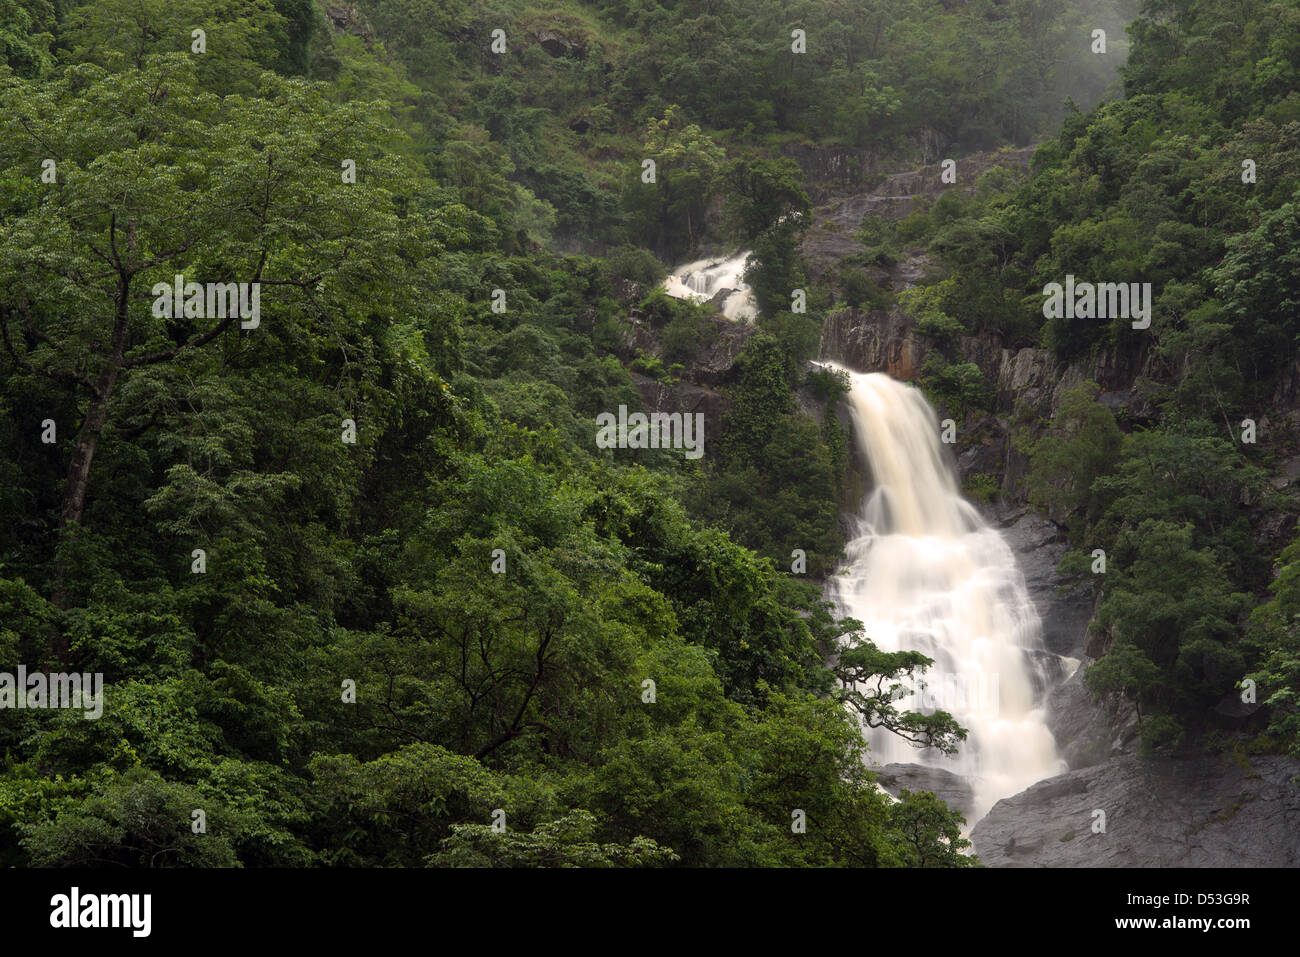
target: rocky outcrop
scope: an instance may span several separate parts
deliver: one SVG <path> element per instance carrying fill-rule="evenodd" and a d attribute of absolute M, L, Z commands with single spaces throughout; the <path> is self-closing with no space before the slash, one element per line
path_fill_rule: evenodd
<path fill-rule="evenodd" d="M 1056 364 L 1048 350 L 1037 348 L 1023 348 L 1017 351 L 1003 350 L 997 367 L 996 390 L 996 403 L 998 408 L 1010 410 L 1018 402 L 1025 402 L 1037 413 L 1050 412 L 1056 388 L 1064 382 Z"/>
<path fill-rule="evenodd" d="M 1056 739 L 1060 755 L 1071 770 L 1094 766 L 1109 760 L 1134 754 L 1137 746 L 1138 720 L 1132 703 L 1121 698 L 1109 698 L 1102 702 L 1095 702 L 1083 682 L 1085 671 L 1094 660 L 1085 655 L 1069 679 L 1051 689 L 1046 701 L 1047 724 Z"/>
<path fill-rule="evenodd" d="M 995 166 L 1026 171 L 1036 146 L 1022 149 L 972 154 L 956 161 L 956 184 L 943 183 L 941 165 L 932 165 L 887 176 L 871 189 L 822 199 L 813 197 L 820 204 L 813 210 L 811 226 L 800 249 L 816 270 L 863 251 L 864 247 L 853 237 L 867 217 L 876 216 L 891 220 L 904 218 L 952 188 L 974 194 L 979 177 Z M 822 158 L 821 163 L 811 163 L 796 151 L 793 155 L 808 177 L 833 184 L 852 187 L 874 178 L 875 162 L 858 151 L 845 151 Z"/>
<path fill-rule="evenodd" d="M 721 315 L 710 317 L 715 329 L 711 344 L 701 349 L 676 381 L 665 381 L 630 371 L 631 379 L 641 398 L 644 412 L 701 413 L 705 416 L 705 455 L 711 452 L 709 440 L 722 434 L 722 418 L 730 405 L 718 388 L 728 377 L 746 343 L 759 329 L 752 323 L 730 321 Z M 639 355 L 662 358 L 662 345 L 654 330 L 644 318 L 634 313 L 629 320 L 615 354 L 628 363 Z"/>
<path fill-rule="evenodd" d="M 611 280 L 611 289 L 616 300 L 624 305 L 630 305 L 641 301 L 646 296 L 648 291 L 646 287 L 639 283 L 626 279 L 616 277 Z"/>
<path fill-rule="evenodd" d="M 759 330 L 754 323 L 733 321 L 721 316 L 714 316 L 711 320 L 716 330 L 716 338 L 698 354 L 687 369 L 687 377 L 694 382 L 707 385 L 717 385 L 724 381 L 734 366 L 747 341 Z"/>
<path fill-rule="evenodd" d="M 622 328 L 619 342 L 615 348 L 616 355 L 624 362 L 629 362 L 641 355 L 648 355 L 657 358 L 661 356 L 662 347 L 650 323 L 634 311 Z"/>
<path fill-rule="evenodd" d="M 813 202 L 819 202 L 833 191 L 862 188 L 880 176 L 880 159 L 878 155 L 861 148 L 793 143 L 780 147 L 781 155 L 796 162 L 809 185 L 809 191 Z"/>
<path fill-rule="evenodd" d="M 374 39 L 374 29 L 355 3 L 330 2 L 330 0 L 316 0 L 332 30 L 338 33 L 343 33 L 361 38 L 368 48 Z"/>
<path fill-rule="evenodd" d="M 562 58 L 584 59 L 588 50 L 584 42 L 559 30 L 551 28 L 544 28 L 534 31 L 534 37 L 543 49 L 553 58 Z"/>
<path fill-rule="evenodd" d="M 814 225 L 809 228 L 801 242 L 800 251 L 809 264 L 811 277 L 815 280 L 820 280 L 830 268 L 845 258 L 863 253 L 866 248 L 852 236 Z"/>
<path fill-rule="evenodd" d="M 708 318 L 714 329 L 709 344 L 701 348 L 686 367 L 683 378 L 698 384 L 717 385 L 727 377 L 748 340 L 759 331 L 754 323 L 733 321 L 717 314 Z M 657 332 L 639 311 L 633 309 L 630 314 L 615 352 L 626 363 L 640 356 L 663 358 L 663 348 Z"/>
<path fill-rule="evenodd" d="M 1292 779 L 1300 774 L 1300 761 L 1277 756 L 1235 760 L 1225 755 L 1205 755 L 1197 757 L 1144 759 L 1125 757 L 1051 778 L 997 804 L 971 831 L 973 846 L 984 865 L 996 867 L 1300 867 L 1300 788 Z"/>
<path fill-rule="evenodd" d="M 665 382 L 630 371 L 630 377 L 641 398 L 643 411 L 647 413 L 657 412 L 694 414 L 701 412 L 704 416 L 704 453 L 707 457 L 713 451 L 710 442 L 721 434 L 721 420 L 728 407 L 725 397 L 716 389 L 683 379 L 675 382 Z"/>
<path fill-rule="evenodd" d="M 914 792 L 932 791 L 950 807 L 969 819 L 974 805 L 973 789 L 966 779 L 947 770 L 908 763 L 890 763 L 876 770 L 877 782 L 881 788 L 897 798 L 904 789 Z"/>
<path fill-rule="evenodd" d="M 824 322 L 819 350 L 819 358 L 839 362 L 853 369 L 866 372 L 885 371 L 897 379 L 912 382 L 919 374 L 925 351 L 920 339 L 914 332 L 910 318 L 899 309 L 867 311 L 849 308 L 830 313 Z"/>

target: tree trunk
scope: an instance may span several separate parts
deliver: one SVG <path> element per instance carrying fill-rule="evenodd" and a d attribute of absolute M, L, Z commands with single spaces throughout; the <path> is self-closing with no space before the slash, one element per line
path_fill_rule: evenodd
<path fill-rule="evenodd" d="M 117 380 L 119 369 L 114 363 L 102 375 L 91 398 L 87 412 L 77 436 L 65 486 L 61 508 L 60 523 L 61 533 L 70 525 L 80 525 L 84 509 L 90 469 L 100 434 L 108 418 L 108 404 Z"/>
<path fill-rule="evenodd" d="M 61 544 L 66 541 L 73 528 L 80 526 L 85 504 L 90 470 L 100 435 L 108 417 L 109 402 L 121 369 L 113 362 L 101 376 L 91 396 L 87 412 L 77 436 L 63 494 L 60 516 L 59 539 Z M 68 570 L 65 556 L 60 555 L 56 558 L 53 593 L 50 601 L 58 608 L 66 608 Z M 60 630 L 52 641 L 51 652 L 60 663 L 68 662 L 68 636 Z"/>

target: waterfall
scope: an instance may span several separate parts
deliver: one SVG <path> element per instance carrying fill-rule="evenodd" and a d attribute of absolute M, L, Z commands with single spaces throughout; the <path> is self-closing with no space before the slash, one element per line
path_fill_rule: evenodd
<path fill-rule="evenodd" d="M 865 637 L 885 651 L 917 650 L 935 662 L 911 687 L 925 690 L 899 699 L 896 708 L 926 712 L 946 710 L 970 733 L 953 758 L 931 748 L 920 750 L 886 729 L 866 729 L 874 763 L 914 763 L 948 770 L 965 778 L 972 787 L 975 805 L 967 823 L 972 825 L 1000 799 L 1065 770 L 1046 722 L 1043 701 L 1048 686 L 1060 676 L 1061 660 L 1043 650 L 1041 623 L 1009 546 L 962 495 L 941 447 L 937 417 L 919 390 L 882 374 L 856 374 L 831 363 L 821 363 L 851 376 L 850 404 L 857 444 L 870 466 L 874 483 L 857 516 L 857 532 L 847 547 L 847 560 L 828 585 L 829 596 L 842 614 L 863 622 Z"/>
<path fill-rule="evenodd" d="M 668 295 L 678 298 L 689 298 L 699 301 L 708 301 L 724 289 L 728 293 L 722 303 L 722 312 L 729 319 L 739 321 L 757 317 L 757 305 L 751 290 L 741 279 L 750 252 L 743 251 L 725 260 L 700 260 L 678 267 L 665 281 L 663 288 Z"/>

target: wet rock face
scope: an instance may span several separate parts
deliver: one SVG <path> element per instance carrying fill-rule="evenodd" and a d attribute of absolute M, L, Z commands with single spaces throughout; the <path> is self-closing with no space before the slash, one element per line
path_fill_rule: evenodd
<path fill-rule="evenodd" d="M 1082 682 L 1084 672 L 1094 659 L 1088 654 L 1088 628 L 1096 603 L 1090 583 L 1077 584 L 1057 574 L 1057 567 L 1068 546 L 1062 528 L 1033 508 L 1013 507 L 1002 503 L 984 508 L 986 518 L 996 526 L 1015 554 L 1017 563 L 1025 577 L 1027 590 L 1042 621 L 1044 647 L 1059 658 L 1061 667 L 1067 670 L 1049 687 L 1046 699 L 1047 723 L 1057 741 L 1061 756 L 1071 769 L 1090 766 L 1132 753 L 1136 735 L 1136 718 L 1131 704 L 1113 701 L 1096 703 Z"/>
<path fill-rule="evenodd" d="M 753 323 L 735 322 L 718 316 L 711 318 L 718 332 L 712 343 L 700 351 L 677 383 L 668 383 L 633 372 L 628 373 L 641 398 L 644 412 L 699 413 L 704 414 L 705 456 L 712 454 L 715 442 L 722 433 L 722 420 L 730 404 L 717 387 L 727 380 L 745 344 L 759 330 Z M 662 357 L 662 346 L 654 332 L 645 322 L 634 317 L 625 332 L 617 354 L 627 362 L 639 354 Z"/>
<path fill-rule="evenodd" d="M 1050 413 L 1054 390 L 1061 381 L 1056 365 L 1047 349 L 1023 348 L 1017 351 L 1002 350 L 997 368 L 996 388 L 999 408 L 1011 409 L 1017 401 L 1027 402 L 1038 414 Z"/>
<path fill-rule="evenodd" d="M 726 379 L 749 338 L 759 331 L 754 323 L 731 321 L 719 315 L 709 318 L 716 331 L 710 344 L 701 348 L 686 368 L 683 378 L 695 384 L 717 385 Z M 633 310 L 615 348 L 616 356 L 629 363 L 639 355 L 646 355 L 657 358 L 663 358 L 663 345 L 657 332 L 643 316 Z"/>
<path fill-rule="evenodd" d="M 704 385 L 715 386 L 724 381 L 734 366 L 747 341 L 759 331 L 754 323 L 732 321 L 716 315 L 710 319 L 717 331 L 716 337 L 710 345 L 701 350 L 688 369 L 687 376 L 693 382 Z"/>
<path fill-rule="evenodd" d="M 639 302 L 644 299 L 648 292 L 646 287 L 631 280 L 620 278 L 613 278 L 611 282 L 611 287 L 614 297 L 621 303 L 629 306 Z"/>
<path fill-rule="evenodd" d="M 976 190 L 978 179 L 991 168 L 1000 166 L 1026 172 L 1036 146 L 1022 149 L 971 154 L 958 160 L 956 166 L 957 183 L 944 183 L 942 164 L 933 164 L 888 176 L 869 193 L 852 195 L 829 203 L 821 217 L 832 222 L 839 228 L 851 232 L 859 227 L 866 216 L 873 215 L 892 219 L 905 217 L 915 210 L 921 202 L 933 202 L 950 189 L 957 189 L 972 195 Z"/>
<path fill-rule="evenodd" d="M 869 181 L 879 175 L 879 157 L 865 149 L 850 147 L 817 146 L 804 144 L 787 144 L 781 148 L 781 154 L 795 161 L 810 184 L 810 193 L 814 202 L 818 202 L 831 190 L 863 187 Z"/>
<path fill-rule="evenodd" d="M 1087 583 L 1070 587 L 1073 583 L 1057 574 L 1057 567 L 1068 547 L 1063 530 L 1036 510 L 1000 505 L 986 509 L 986 517 L 1000 532 L 1015 554 L 1018 565 L 1025 577 L 1027 589 L 1043 622 L 1044 645 L 1049 652 L 1079 659 L 1084 653 L 1088 625 L 1093 613 L 1093 594 Z"/>
<path fill-rule="evenodd" d="M 620 340 L 616 347 L 616 353 L 624 362 L 630 362 L 640 354 L 645 354 L 660 358 L 662 351 L 662 347 L 654 331 L 646 320 L 638 315 L 632 315 L 626 327 L 621 332 Z"/>
<path fill-rule="evenodd" d="M 853 237 L 814 224 L 801 242 L 800 250 L 809 262 L 813 277 L 819 279 L 824 276 L 830 267 L 847 257 L 865 252 L 865 247 Z"/>
<path fill-rule="evenodd" d="M 1006 456 L 1006 439 L 1000 432 L 980 436 L 976 442 L 963 448 L 956 456 L 956 465 L 959 478 L 963 480 L 972 475 L 995 476 L 1002 471 L 1002 465 Z"/>
<path fill-rule="evenodd" d="M 824 188 L 814 189 L 813 202 L 820 204 L 813 210 L 811 227 L 802 247 L 803 254 L 813 263 L 814 271 L 864 249 L 854 237 L 866 218 L 873 216 L 893 220 L 904 218 L 953 188 L 974 194 L 979 177 L 993 167 L 999 166 L 1026 171 L 1035 148 L 973 154 L 958 160 L 956 184 L 943 183 L 941 164 L 935 164 L 887 176 L 868 190 L 866 184 L 879 178 L 876 158 L 862 151 L 844 148 L 816 149 L 794 146 L 784 151 L 799 164 L 809 178 L 819 184 L 831 184 L 839 196 Z M 843 196 L 847 188 L 854 191 Z"/>
<path fill-rule="evenodd" d="M 1046 699 L 1047 724 L 1056 739 L 1060 754 L 1071 770 L 1095 766 L 1108 760 L 1131 756 L 1136 752 L 1138 732 L 1137 715 L 1131 702 L 1115 698 L 1096 703 L 1082 680 L 1093 659 L 1085 657 L 1069 679 L 1053 688 Z"/>
<path fill-rule="evenodd" d="M 359 37 L 369 45 L 373 38 L 373 28 L 354 3 L 323 3 L 321 5 L 328 23 L 332 30 L 338 33 L 344 33 Z"/>
<path fill-rule="evenodd" d="M 1001 801 L 972 830 L 971 838 L 982 863 L 995 867 L 1300 867 L 1300 787 L 1291 780 L 1300 773 L 1300 761 L 1276 756 L 1256 757 L 1241 765 L 1221 754 L 1186 758 L 1142 759 L 1127 757 L 1057 776 Z M 1105 833 L 1093 833 L 1096 811 L 1105 812 Z"/>

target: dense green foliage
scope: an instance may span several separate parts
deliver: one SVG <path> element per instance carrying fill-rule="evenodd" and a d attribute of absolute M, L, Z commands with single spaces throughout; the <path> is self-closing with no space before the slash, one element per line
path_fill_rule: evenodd
<path fill-rule="evenodd" d="M 1061 135 L 1039 147 L 1028 182 L 948 216 L 937 205 L 908 228 L 928 239 L 943 266 L 938 281 L 913 294 L 913 308 L 937 339 L 989 329 L 1011 346 L 1044 346 L 1087 379 L 1124 382 L 1123 368 L 1134 370 L 1138 396 L 1118 419 L 1094 382 L 1061 393 L 1049 428 L 1023 420 L 1020 445 L 1029 457 L 1028 492 L 1068 528 L 1075 547 L 1063 567 L 1095 582 L 1101 596 L 1094 625 L 1108 653 L 1088 675 L 1094 691 L 1121 691 L 1138 702 L 1148 747 L 1183 741 L 1187 732 L 1206 730 L 1215 703 L 1247 693 L 1241 681 L 1253 673 L 1275 721 L 1266 746 L 1293 747 L 1295 682 L 1283 574 L 1245 639 L 1248 613 L 1270 586 L 1269 555 L 1261 554 L 1258 525 L 1264 515 L 1294 516 L 1300 503 L 1267 480 L 1269 471 L 1300 436 L 1271 410 L 1285 371 L 1300 350 L 1296 211 L 1300 193 L 1300 97 L 1293 82 L 1300 64 L 1295 38 L 1300 9 L 1292 0 L 1232 5 L 1152 0 L 1130 28 L 1134 54 L 1123 72 L 1125 99 L 1066 117 Z M 1092 282 L 1150 282 L 1155 300 L 1150 329 L 1133 330 L 1127 318 L 1043 318 L 1044 286 L 1070 275 Z M 1106 553 L 1102 575 L 1096 549 Z"/>
<path fill-rule="evenodd" d="M 1026 144 L 1057 128 L 1067 95 L 1089 107 L 1105 92 L 1127 47 L 1122 28 L 1132 12 L 1131 0 L 1103 0 L 1083 7 L 1060 0 L 1005 3 L 989 0 L 957 4 L 928 0 L 873 0 L 869 3 L 781 2 L 774 0 L 717 0 L 678 2 L 607 0 L 536 7 L 525 0 L 369 0 L 361 8 L 415 87 L 403 97 L 424 136 L 417 139 L 436 177 L 474 191 L 465 197 L 475 208 L 501 212 L 574 245 L 626 241 L 650 246 L 667 259 L 681 258 L 700 238 L 719 239 L 700 214 L 725 168 L 718 150 L 757 143 L 766 155 L 811 147 L 845 147 L 846 172 L 866 175 L 871 165 L 862 150 L 934 159 L 1009 143 Z M 630 173 L 649 157 L 659 162 L 661 180 L 653 191 Z M 1098 56 L 1082 41 L 1094 27 L 1108 30 L 1109 53 Z M 491 51 L 493 29 L 506 31 L 506 54 Z M 795 29 L 805 33 L 806 53 L 792 56 Z"/>
<path fill-rule="evenodd" d="M 1071 532 L 1066 567 L 1086 575 L 1096 548 L 1108 555 L 1095 625 L 1109 652 L 1090 672 L 1091 687 L 1137 701 L 1148 746 L 1180 742 L 1248 678 L 1270 710 L 1260 746 L 1300 753 L 1300 543 L 1282 553 L 1275 581 L 1253 523 L 1297 507 L 1266 480 L 1287 435 L 1241 443 L 1242 419 L 1261 420 L 1300 336 L 1300 113 L 1296 0 L 1148 2 L 1134 25 L 1123 98 L 1097 106 L 1124 51 L 1129 5 L 1020 0 L 834 2 L 597 0 L 536 7 L 519 0 L 368 0 L 331 9 L 303 0 L 0 0 L 0 667 L 104 673 L 104 714 L 6 708 L 0 721 L 0 864 L 11 865 L 633 866 L 718 865 L 970 866 L 959 818 L 930 793 L 887 799 L 864 766 L 863 725 L 952 753 L 966 736 L 949 715 L 898 710 L 894 688 L 930 663 L 917 653 L 885 654 L 819 599 L 843 543 L 836 519 L 849 456 L 833 408 L 844 382 L 806 367 L 830 309 L 892 304 L 870 270 L 924 245 L 939 268 L 899 300 L 934 346 L 920 378 L 931 395 L 962 417 L 992 408 L 992 383 L 959 349 L 964 335 L 1043 347 L 1085 369 L 1144 358 L 1143 403 L 1118 421 L 1096 387 L 1069 392 L 1052 422 L 1023 424 L 1029 494 Z M 702 462 L 668 449 L 599 449 L 595 417 L 676 387 L 721 334 L 709 310 L 653 292 L 668 263 L 739 245 L 753 250 L 746 274 L 761 312 L 717 392 L 726 408 Z M 871 180 L 870 157 L 920 161 L 1035 140 L 1060 130 L 1040 148 L 1027 182 L 1000 168 L 895 224 L 864 223 L 866 254 L 818 284 L 800 254 L 818 162 L 855 183 Z M 1153 327 L 1043 318 L 1041 287 L 1065 274 L 1155 284 Z M 155 285 L 192 280 L 262 283 L 260 322 L 157 310 Z M 1098 56 L 1080 39 L 1105 27 L 1114 57 Z M 806 31 L 807 54 L 791 54 L 792 30 Z"/>
<path fill-rule="evenodd" d="M 641 400 L 619 352 L 631 328 L 619 288 L 663 276 L 651 248 L 698 227 L 772 243 L 759 273 L 783 290 L 801 264 L 789 254 L 808 203 L 794 164 L 724 150 L 706 130 L 647 98 L 630 127 L 594 99 L 602 59 L 550 57 L 501 11 L 425 2 L 359 4 L 371 21 L 332 28 L 319 6 L 297 0 L 107 0 L 90 4 L 0 4 L 0 430 L 0 667 L 104 674 L 103 717 L 87 721 L 78 710 L 5 709 L 0 727 L 0 861 L 7 865 L 254 866 L 792 865 L 967 866 L 958 816 L 927 794 L 891 802 L 865 769 L 861 720 L 940 743 L 961 732 L 949 719 L 895 710 L 887 688 L 928 661 L 878 653 L 852 621 L 833 621 L 817 587 L 740 543 L 779 557 L 805 547 L 815 574 L 839 555 L 833 515 L 845 456 L 839 427 L 800 415 L 793 402 L 820 313 L 792 316 L 770 305 L 730 385 L 729 440 L 704 466 L 669 450 L 598 449 L 595 416 Z M 553 136 L 546 98 L 584 108 L 592 129 L 660 156 L 663 189 L 646 196 L 575 159 L 570 136 Z M 701 308 L 652 295 L 631 304 L 664 341 L 664 358 L 641 363 L 670 381 L 717 333 Z M 159 311 L 155 286 L 187 281 L 261 284 L 260 317 Z M 540 248 L 552 232 L 630 240 L 602 261 Z M 624 76 L 647 69 L 622 10 L 605 10 Z M 488 59 L 489 29 L 502 20 L 517 38 L 505 59 Z M 884 681 L 886 698 L 850 697 L 848 676 Z M 723 184 L 730 184 L 726 227 L 704 214 Z M 846 638 L 860 651 L 833 668 L 827 655 Z"/>

